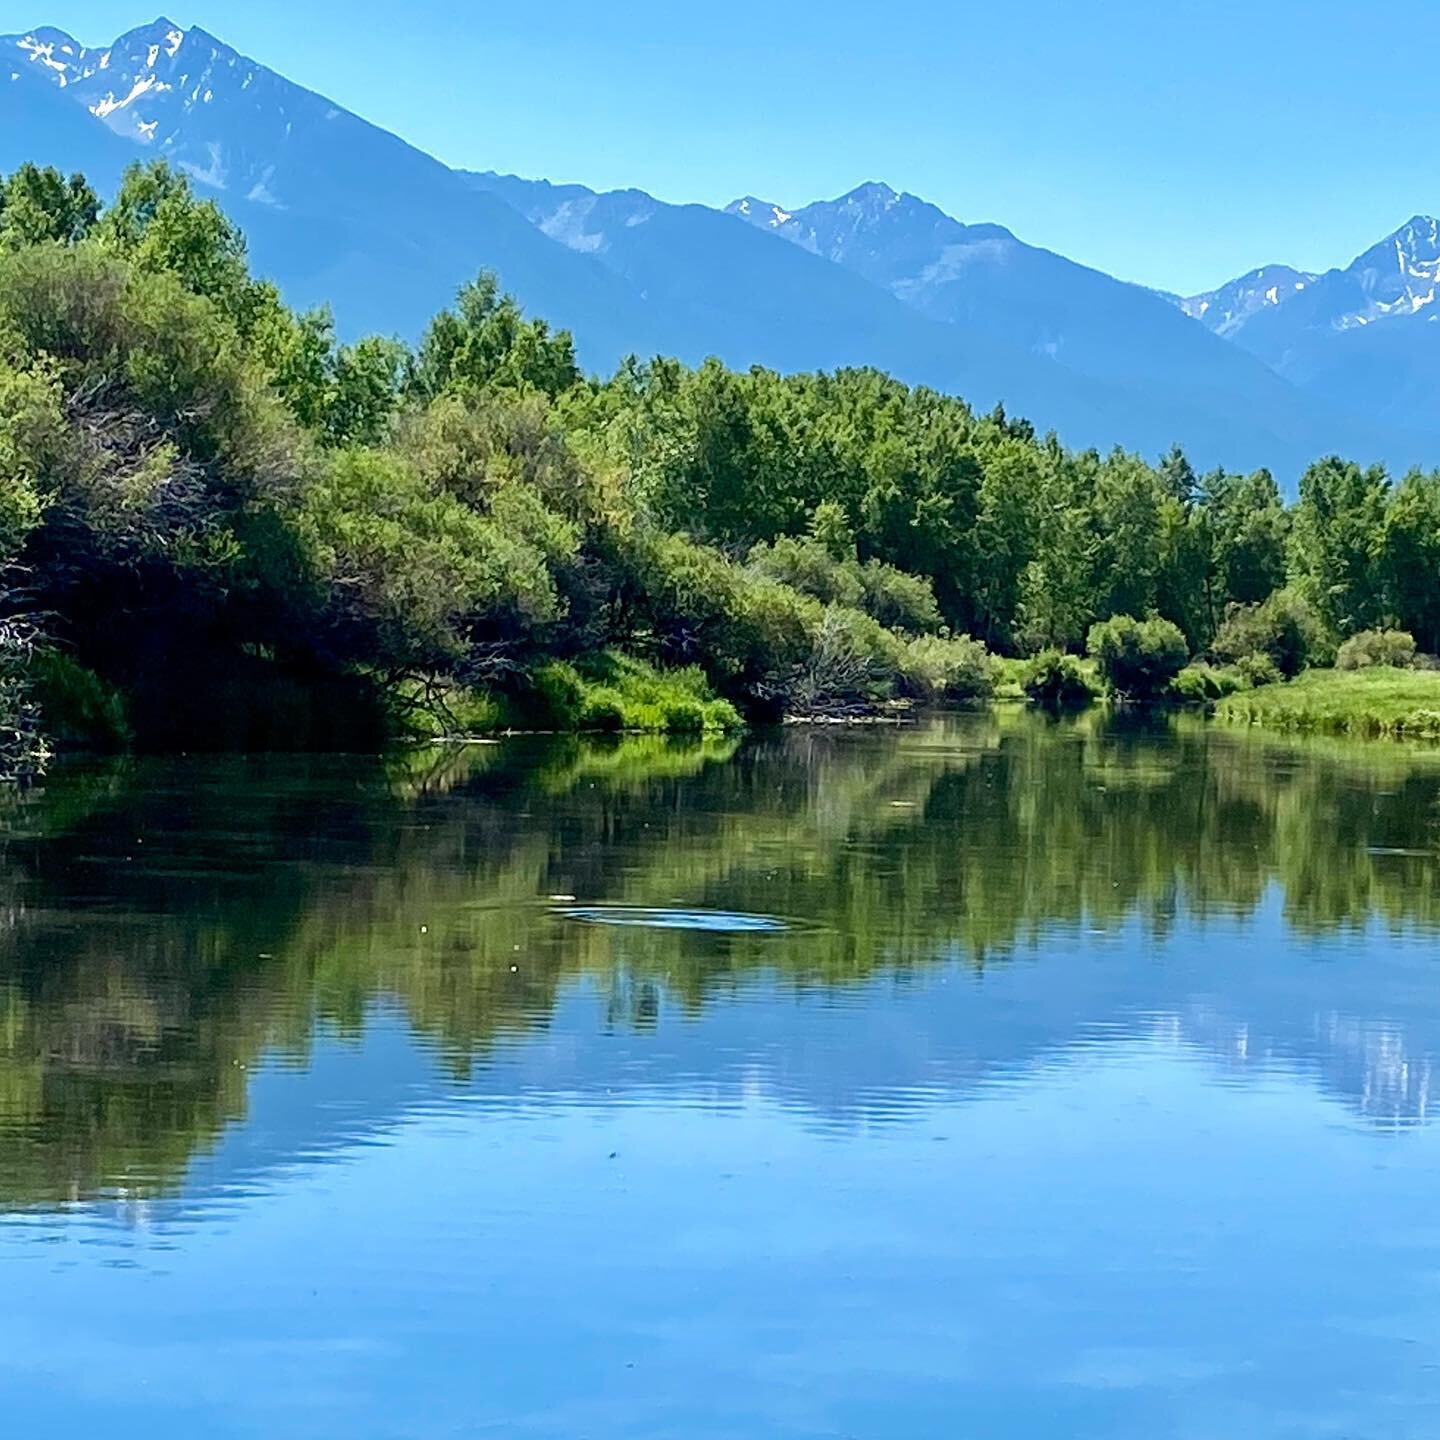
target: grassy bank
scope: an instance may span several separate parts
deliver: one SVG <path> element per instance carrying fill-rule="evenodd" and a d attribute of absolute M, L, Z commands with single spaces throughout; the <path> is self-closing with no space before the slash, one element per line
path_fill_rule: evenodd
<path fill-rule="evenodd" d="M 1440 738 L 1440 672 L 1380 667 L 1351 671 L 1311 669 L 1288 683 L 1266 685 L 1226 697 L 1215 707 L 1218 719 L 1260 725 L 1275 729 L 1365 735 L 1390 735 Z"/>

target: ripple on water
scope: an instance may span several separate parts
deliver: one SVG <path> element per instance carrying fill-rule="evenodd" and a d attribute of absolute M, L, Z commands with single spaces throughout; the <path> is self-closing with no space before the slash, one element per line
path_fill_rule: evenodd
<path fill-rule="evenodd" d="M 773 917 L 732 912 L 673 908 L 599 905 L 559 907 L 556 912 L 562 917 L 583 923 L 621 927 L 701 931 L 719 933 L 779 933 L 791 928 L 783 920 Z"/>

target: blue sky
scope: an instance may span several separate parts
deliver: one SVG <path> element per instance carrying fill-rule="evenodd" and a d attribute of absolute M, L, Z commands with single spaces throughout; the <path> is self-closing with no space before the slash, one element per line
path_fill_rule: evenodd
<path fill-rule="evenodd" d="M 876 178 L 924 196 L 964 220 L 999 220 L 1025 238 L 1139 282 L 1191 292 L 1271 260 L 1319 269 L 1343 263 L 1414 213 L 1440 209 L 1429 142 L 1438 107 L 1426 56 L 1440 46 L 1440 5 L 1410 6 L 1403 12 L 1326 0 L 1207 0 L 988 3 L 924 0 L 886 6 L 849 0 L 727 0 L 726 5 L 548 0 L 543 6 L 470 0 L 177 0 L 166 12 L 181 25 L 197 24 L 452 164 L 648 190 L 666 199 L 720 204 L 748 191 L 793 207 Z M 28 0 L 5 29 L 52 22 L 95 44 L 152 19 L 159 0 Z"/>

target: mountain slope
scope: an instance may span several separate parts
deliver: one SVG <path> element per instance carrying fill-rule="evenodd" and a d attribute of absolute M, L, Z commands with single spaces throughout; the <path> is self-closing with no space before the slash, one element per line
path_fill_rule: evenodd
<path fill-rule="evenodd" d="M 1417 215 L 1344 267 L 1315 276 L 1272 265 L 1210 293 L 1179 302 L 1202 322 L 1270 366 L 1317 402 L 1360 409 L 1388 424 L 1440 426 L 1440 388 L 1433 383 L 1440 352 L 1440 221 Z M 1267 286 L 1268 277 L 1299 277 L 1286 283 L 1283 278 Z"/>
<path fill-rule="evenodd" d="M 62 157 L 65 169 L 84 171 L 98 187 L 109 190 L 117 183 L 126 165 L 136 157 L 132 146 L 94 122 L 94 118 L 68 101 L 42 48 L 42 58 L 22 48 L 15 37 L 0 40 L 0 172 L 8 172 L 28 160 Z M 29 38 L 37 47 L 57 47 L 73 43 L 57 31 L 42 31 Z"/>
<path fill-rule="evenodd" d="M 1193 319 L 1198 320 L 1214 333 L 1224 338 L 1234 338 L 1250 320 L 1263 311 L 1287 303 L 1321 278 L 1285 265 L 1268 265 L 1255 270 L 1215 290 L 1190 297 L 1168 296 L 1164 297 Z"/>
<path fill-rule="evenodd" d="M 794 211 L 746 199 L 727 208 L 753 225 L 864 276 L 922 314 L 1055 358 L 1076 372 L 1135 391 L 1177 394 L 1198 388 L 1229 404 L 1231 419 L 1246 412 L 1268 415 L 1276 425 L 1308 423 L 1293 395 L 1263 368 L 1229 350 L 1160 296 L 1021 241 L 1001 225 L 965 225 L 920 198 L 871 182 L 833 201 L 818 202 Z"/>
<path fill-rule="evenodd" d="M 754 199 L 737 202 L 723 215 L 703 207 L 668 205 L 639 190 L 607 192 L 486 173 L 469 175 L 472 183 L 502 197 L 548 235 L 602 262 L 672 313 L 698 301 L 723 325 L 726 340 L 713 350 L 733 363 L 761 362 L 789 369 L 871 362 L 908 379 L 957 390 L 985 408 L 997 398 L 1076 444 L 1125 444 L 1154 454 L 1178 440 L 1203 464 L 1270 465 L 1286 476 L 1329 449 L 1408 461 L 1431 448 L 1426 437 L 1373 431 L 1338 408 L 1322 413 L 1270 370 L 1177 312 L 1174 302 L 1019 242 L 1001 226 L 962 226 L 933 207 L 877 185 L 795 214 Z M 876 308 L 887 293 L 902 310 L 930 322 L 928 329 L 901 328 L 893 308 Z M 943 276 L 932 263 L 938 245 L 951 246 Z M 957 335 L 964 338 L 964 352 L 947 360 Z"/>
<path fill-rule="evenodd" d="M 487 173 L 467 176 L 474 186 L 502 198 L 547 235 L 606 266 L 677 322 L 669 337 L 672 351 L 691 361 L 713 354 L 735 366 L 759 364 L 787 370 L 873 365 L 918 382 L 944 387 L 987 407 L 1001 400 L 1077 427 L 1085 425 L 1087 410 L 1113 414 L 1120 398 L 999 341 L 929 322 L 846 270 L 743 231 L 722 213 L 701 206 L 665 204 L 636 189 L 599 194 L 577 185 L 562 186 Z"/>
<path fill-rule="evenodd" d="M 166 158 L 219 197 L 250 238 L 257 267 L 280 278 L 294 304 L 334 302 L 344 331 L 389 330 L 413 336 L 482 264 L 491 266 L 526 304 L 576 331 L 585 360 L 602 366 L 650 343 L 648 307 L 602 268 L 536 233 L 507 205 L 470 187 L 431 157 L 236 52 L 198 27 L 186 31 L 163 19 L 123 36 L 106 50 L 89 50 L 57 30 L 0 38 L 0 83 L 23 100 L 41 88 L 50 93 L 31 110 L 52 117 L 56 95 L 87 121 L 94 136 L 128 144 L 133 158 Z M 89 168 L 96 146 L 72 127 L 25 121 L 4 142 L 5 151 L 68 168 Z"/>

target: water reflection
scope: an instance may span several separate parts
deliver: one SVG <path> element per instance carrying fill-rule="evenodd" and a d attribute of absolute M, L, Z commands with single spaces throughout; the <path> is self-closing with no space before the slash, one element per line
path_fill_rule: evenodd
<path fill-rule="evenodd" d="M 796 732 L 723 744 L 532 742 L 416 755 L 387 766 L 340 761 L 151 762 L 66 778 L 10 804 L 3 858 L 5 949 L 0 965 L 0 1204 L 47 1207 L 114 1191 L 133 1199 L 175 1188 L 193 1159 L 258 1105 L 256 1073 L 308 1072 L 315 1091 L 300 1148 L 354 1135 L 462 1085 L 507 1095 L 745 1094 L 758 1086 L 823 1122 L 896 1119 L 938 1095 L 962 1095 L 1088 1045 L 1157 1034 L 1201 1050 L 1235 1077 L 1291 1065 L 1362 1118 L 1389 1127 L 1428 1118 L 1440 1027 L 1434 992 L 1440 757 L 1397 747 L 1297 746 L 1203 728 L 1121 729 L 1095 718 L 1060 726 L 1003 712 L 949 719 L 902 734 Z M 337 1093 L 324 1094 L 325 1066 L 337 1043 L 349 1058 Z"/>

